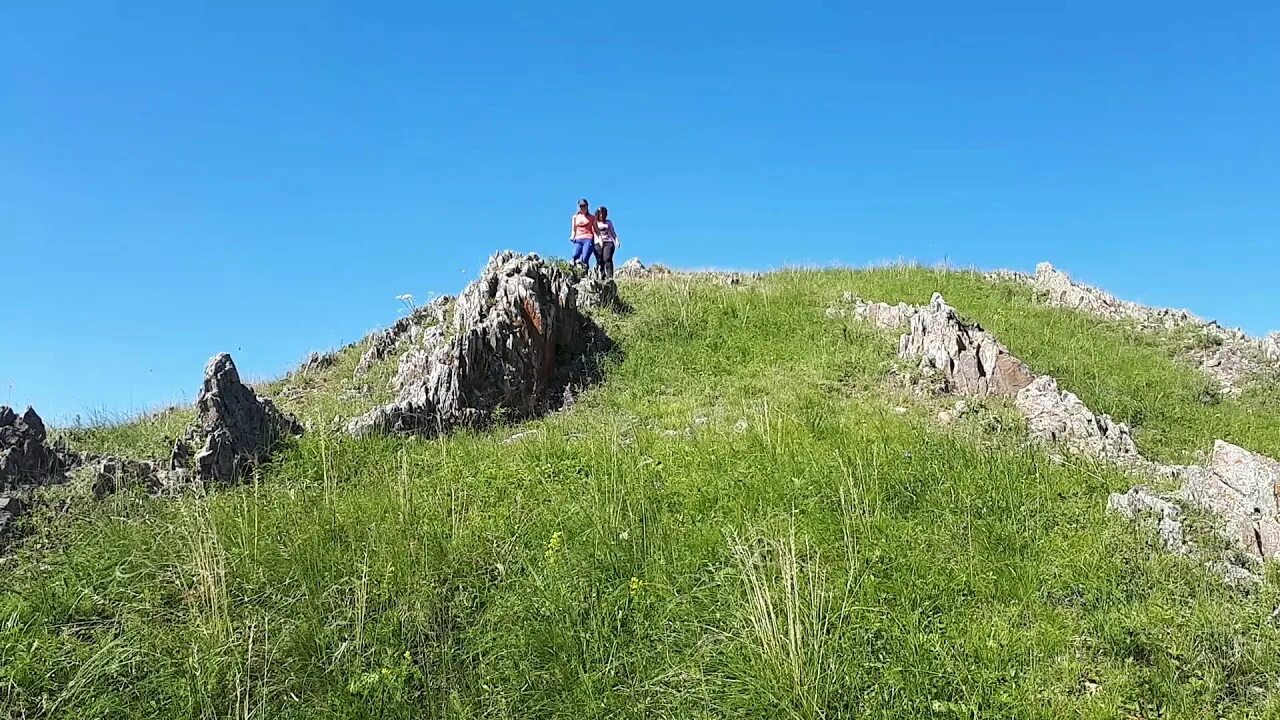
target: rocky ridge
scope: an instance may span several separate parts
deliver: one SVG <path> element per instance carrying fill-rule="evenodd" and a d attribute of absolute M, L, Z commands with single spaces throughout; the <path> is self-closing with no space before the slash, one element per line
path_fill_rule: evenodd
<path fill-rule="evenodd" d="M 1185 329 L 1198 334 L 1202 340 L 1185 352 L 1187 360 L 1215 380 L 1225 394 L 1238 394 L 1249 380 L 1263 374 L 1280 372 L 1280 331 L 1263 338 L 1255 338 L 1237 329 L 1231 329 L 1201 318 L 1186 310 L 1155 308 L 1120 299 L 1105 291 L 1076 281 L 1047 262 L 1038 265 L 1033 275 L 1004 270 L 987 273 L 988 279 L 1013 282 L 1030 286 L 1046 304 L 1088 313 L 1108 320 L 1133 322 L 1143 329 Z"/>
<path fill-rule="evenodd" d="M 1280 462 L 1218 440 L 1207 466 L 1168 466 L 1148 460 L 1139 453 L 1128 426 L 1093 412 L 1075 394 L 1062 390 L 1052 376 L 1036 376 L 992 336 L 976 324 L 965 321 L 936 293 L 927 307 L 868 302 L 848 294 L 828 311 L 829 317 L 852 317 L 884 329 L 905 329 L 899 344 L 899 357 L 920 363 L 919 382 L 927 389 L 971 397 L 1008 396 L 1026 420 L 1031 438 L 1060 446 L 1072 454 L 1115 463 L 1131 471 L 1181 480 L 1181 489 L 1171 498 L 1163 498 L 1143 487 L 1109 497 L 1108 508 L 1133 517 L 1155 515 L 1163 547 L 1177 553 L 1197 553 L 1184 539 L 1181 510 L 1174 500 L 1212 512 L 1222 523 L 1222 533 L 1242 555 L 1238 557 L 1207 559 L 1212 568 L 1232 583 L 1255 581 L 1259 561 L 1280 558 L 1280 507 L 1275 496 L 1280 486 Z"/>

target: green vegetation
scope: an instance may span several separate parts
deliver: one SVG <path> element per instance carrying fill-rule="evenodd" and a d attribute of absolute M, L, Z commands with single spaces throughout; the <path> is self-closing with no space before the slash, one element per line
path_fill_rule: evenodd
<path fill-rule="evenodd" d="M 1094 408 L 1136 425 L 1143 452 L 1168 461 L 1196 458 L 1219 437 L 1280 456 L 1280 396 L 1262 390 L 1206 404 L 1206 380 L 1170 357 L 1178 341 L 1035 305 L 1026 289 L 918 267 L 868 271 L 781 272 L 735 288 L 676 276 L 623 286 L 634 314 L 600 317 L 622 347 L 607 376 L 570 411 L 524 425 L 436 440 L 346 439 L 325 431 L 335 414 L 352 415 L 350 378 L 360 347 L 345 350 L 334 368 L 265 387 L 315 426 L 248 487 L 174 500 L 124 494 L 41 520 L 39 531 L 0 567 L 0 717 L 717 718 L 939 717 L 1258 718 L 1280 715 L 1280 633 L 1270 615 L 1280 598 L 1273 580 L 1249 597 L 1228 589 L 1194 562 L 1157 551 L 1152 534 L 1104 513 L 1105 497 L 1133 480 L 1102 464 L 1050 462 L 1046 452 L 1026 447 L 1022 428 L 1005 403 L 987 402 L 952 428 L 936 425 L 937 401 L 908 397 L 884 379 L 894 360 L 894 338 L 822 312 L 847 289 L 876 300 L 923 302 L 937 289 L 1039 371 L 1053 374 Z M 103 446 L 142 447 L 149 421 L 70 438 Z"/>

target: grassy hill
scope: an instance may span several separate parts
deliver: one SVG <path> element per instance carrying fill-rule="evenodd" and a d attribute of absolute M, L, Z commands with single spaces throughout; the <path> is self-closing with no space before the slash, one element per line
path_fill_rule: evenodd
<path fill-rule="evenodd" d="M 1052 449 L 1028 447 L 1022 422 L 1006 403 L 989 400 L 951 427 L 934 418 L 951 401 L 915 398 L 886 379 L 895 362 L 896 338 L 851 320 L 828 320 L 823 310 L 846 290 L 876 300 L 924 303 L 936 289 L 966 316 L 978 320 L 1038 372 L 1052 374 L 1093 408 L 1133 425 L 1144 455 L 1173 463 L 1200 459 L 1217 437 L 1280 457 L 1280 389 L 1257 386 L 1237 398 L 1217 397 L 1209 380 L 1174 358 L 1183 339 L 1038 305 L 1024 286 L 991 283 L 976 274 L 894 266 L 870 271 L 786 271 L 733 287 L 691 275 L 627 282 L 621 290 L 635 312 L 597 316 L 620 345 L 604 380 L 565 412 L 533 422 L 433 440 L 346 438 L 328 428 L 378 403 L 395 358 L 360 381 L 352 377 L 362 347 L 346 348 L 329 369 L 299 373 L 261 389 L 313 427 L 248 486 L 175 500 L 126 493 L 46 514 L 0 569 L 0 717 L 519 718 L 929 717 L 1256 718 L 1280 716 L 1280 587 L 1272 578 L 1250 595 L 1230 589 L 1192 560 L 1163 554 L 1151 533 L 1104 512 L 1106 496 L 1135 482 L 1111 466 L 1051 458 Z M 189 417 L 180 410 L 122 424 L 67 433 L 79 448 L 159 455 Z"/>

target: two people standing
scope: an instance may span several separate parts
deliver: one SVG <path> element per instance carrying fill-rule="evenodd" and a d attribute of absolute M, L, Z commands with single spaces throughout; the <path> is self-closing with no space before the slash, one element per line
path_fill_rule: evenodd
<path fill-rule="evenodd" d="M 596 257 L 598 270 L 607 278 L 612 278 L 614 274 L 614 255 L 619 243 L 613 224 L 608 218 L 608 209 L 602 205 L 592 214 L 587 200 L 583 199 L 578 202 L 578 209 L 571 221 L 571 242 L 576 245 L 573 260 L 574 265 L 581 263 L 584 269 L 589 269 L 589 262 L 592 256 Z"/>

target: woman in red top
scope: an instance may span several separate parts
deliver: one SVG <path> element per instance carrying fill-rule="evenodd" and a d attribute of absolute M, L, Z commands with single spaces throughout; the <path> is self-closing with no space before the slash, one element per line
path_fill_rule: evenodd
<path fill-rule="evenodd" d="M 590 259 L 594 253 L 595 227 L 595 219 L 589 211 L 589 203 L 585 198 L 579 201 L 577 213 L 571 218 L 571 232 L 570 241 L 576 245 L 572 264 L 577 265 L 580 261 L 584 268 L 588 268 Z"/>

